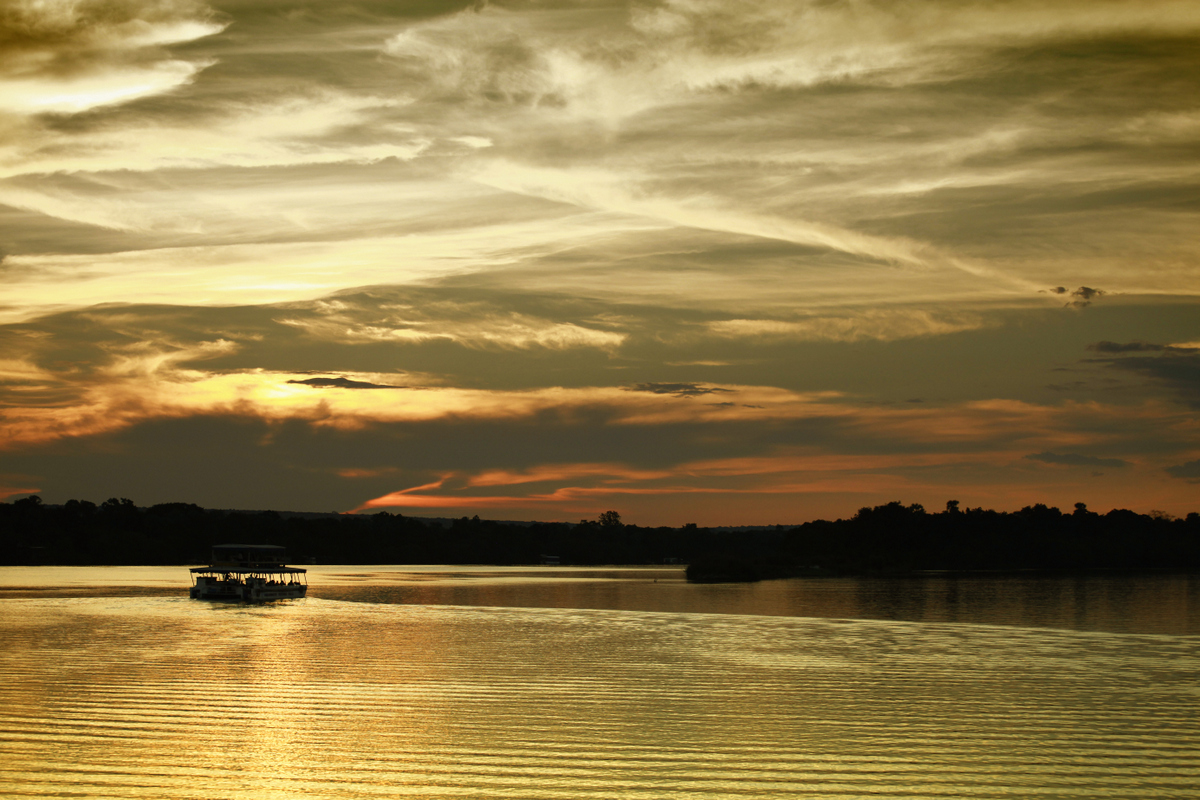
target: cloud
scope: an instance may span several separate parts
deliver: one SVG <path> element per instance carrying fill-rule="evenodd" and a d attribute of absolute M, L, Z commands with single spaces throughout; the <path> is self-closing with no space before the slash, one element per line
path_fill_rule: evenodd
<path fill-rule="evenodd" d="M 0 485 L 0 501 L 6 500 L 10 497 L 21 495 L 31 495 L 38 494 L 41 490 L 37 488 L 13 488 Z"/>
<path fill-rule="evenodd" d="M 1172 476 L 1194 482 L 1200 481 L 1200 460 L 1194 460 L 1180 465 L 1170 466 L 1166 468 L 1166 472 Z"/>
<path fill-rule="evenodd" d="M 1190 346 L 1169 345 L 1161 346 L 1139 342 L 1124 344 L 1101 342 L 1088 348 L 1107 356 L 1094 359 L 1098 363 L 1106 364 L 1111 368 L 1133 373 L 1145 377 L 1170 388 L 1186 403 L 1195 408 L 1200 408 L 1200 351 Z M 1154 353 L 1158 355 L 1126 355 L 1130 353 Z"/>
<path fill-rule="evenodd" d="M 599 319 L 588 325 L 552 319 L 503 308 L 485 299 L 447 299 L 426 304 L 375 302 L 367 295 L 345 297 L 317 307 L 322 313 L 291 316 L 279 319 L 283 324 L 292 325 L 317 338 L 348 343 L 390 342 L 395 343 L 452 342 L 466 347 L 493 350 L 567 350 L 589 348 L 612 351 L 621 346 L 627 337 L 625 332 L 601 329 L 612 325 Z"/>
<path fill-rule="evenodd" d="M 1172 33 L 1196 29 L 1200 19 L 1186 1 L 1170 0 L 1134 7 L 1116 1 L 1036 7 L 1026 3 L 912 3 L 901 10 L 882 2 L 828 3 L 813 0 L 780 5 L 769 0 L 670 0 L 636 6 L 624 17 L 601 6 L 576 8 L 577 25 L 568 25 L 562 9 L 478 7 L 412 25 L 386 42 L 384 52 L 428 85 L 430 94 L 458 99 L 578 110 L 580 105 L 595 113 L 639 113 L 653 103 L 666 103 L 680 95 L 717 89 L 806 88 L 828 83 L 864 83 L 894 87 L 946 79 L 949 75 L 978 72 L 979 50 L 1052 40 L 1139 33 Z"/>
<path fill-rule="evenodd" d="M 1081 286 L 1070 292 L 1066 287 L 1058 286 L 1051 290 L 1053 294 L 1064 295 L 1068 295 L 1074 299 L 1068 302 L 1066 306 L 1081 308 L 1090 305 L 1092 300 L 1108 293 L 1103 290 L 1085 286 Z"/>
<path fill-rule="evenodd" d="M 1070 294 L 1077 299 L 1068 304 L 1075 307 L 1085 307 L 1091 304 L 1093 299 L 1107 293 L 1103 290 L 1097 289 L 1085 286 L 1081 286 Z"/>
<path fill-rule="evenodd" d="M 1087 349 L 1102 353 L 1115 354 L 1135 352 L 1160 352 L 1166 350 L 1167 346 L 1144 342 L 1119 343 L 1110 341 L 1102 341 L 1088 345 Z"/>
<path fill-rule="evenodd" d="M 23 114 L 73 113 L 164 92 L 189 82 L 197 73 L 214 62 L 210 60 L 183 61 L 168 57 L 164 47 L 216 34 L 226 26 L 207 5 L 189 0 L 158 0 L 150 3 L 137 0 L 10 0 L 0 12 L 0 109 Z"/>
<path fill-rule="evenodd" d="M 1070 466 L 1107 467 L 1117 468 L 1130 466 L 1130 462 L 1121 459 L 1096 457 L 1070 453 L 1061 454 L 1048 451 L 1034 454 L 1026 455 L 1025 458 L 1045 463 Z"/>
<path fill-rule="evenodd" d="M 716 397 L 761 408 L 714 407 L 655 392 L 596 386 L 515 391 L 431 385 L 417 392 L 313 391 L 305 375 L 247 370 L 215 374 L 199 369 L 214 364 L 212 353 L 176 354 L 170 360 L 148 349 L 136 362 L 125 352 L 121 370 L 105 369 L 104 382 L 77 387 L 83 394 L 32 417 L 27 409 L 0 408 L 0 441 L 4 442 L 6 467 L 29 475 L 53 497 L 121 494 L 149 502 L 178 498 L 179 486 L 195 487 L 189 501 L 237 507 L 257 495 L 256 507 L 348 509 L 377 498 L 375 506 L 420 509 L 495 508 L 519 518 L 568 518 L 597 504 L 644 509 L 640 522 L 689 513 L 685 496 L 721 519 L 794 518 L 798 508 L 828 508 L 836 516 L 838 504 L 875 502 L 874 492 L 898 492 L 928 505 L 956 487 L 981 481 L 1023 506 L 1031 495 L 1066 504 L 1077 487 L 1053 475 L 1033 478 L 1019 466 L 1027 452 L 1071 453 L 1082 447 L 1140 453 L 1127 470 L 1126 494 L 1105 494 L 1115 504 L 1193 448 L 1168 432 L 1184 430 L 1192 415 L 1159 405 L 972 403 L 875 406 L 842 397 L 795 393 L 764 386 L 728 386 Z M 408 383 L 385 375 L 348 373 L 347 380 L 376 385 Z M 266 474 L 251 492 L 231 479 Z M 761 498 L 757 511 L 744 505 Z"/>
<path fill-rule="evenodd" d="M 924 244 L 901 237 L 882 237 L 816 221 L 749 213 L 726 206 L 707 194 L 683 198 L 645 191 L 636 177 L 594 169 L 561 170 L 497 160 L 482 166 L 471 176 L 482 184 L 512 192 L 530 195 L 591 208 L 646 217 L 675 225 L 783 241 L 799 245 L 830 249 L 868 258 L 911 265 L 923 265 L 930 262 L 952 263 L 968 271 L 974 270 L 960 261 L 948 260 Z"/>
<path fill-rule="evenodd" d="M 583 476 L 598 476 L 607 478 L 636 479 L 660 477 L 665 473 L 642 470 L 634 470 L 619 464 L 587 463 L 571 463 L 567 464 L 544 464 L 524 471 L 500 470 L 493 470 L 463 478 L 463 486 L 510 486 L 577 478 Z"/>
<path fill-rule="evenodd" d="M 5 368 L 11 388 L 0 385 L 0 438 L 10 450 L 56 440 L 94 436 L 159 419 L 225 414 L 282 424 L 287 421 L 341 431 L 364 430 L 381 426 L 466 422 L 565 426 L 600 423 L 610 432 L 620 427 L 640 430 L 713 428 L 706 436 L 736 438 L 739 447 L 774 447 L 811 438 L 890 442 L 888 446 L 909 449 L 961 447 L 964 443 L 986 443 L 989 448 L 1063 447 L 1098 442 L 1099 431 L 1124 431 L 1142 441 L 1150 427 L 1179 425 L 1168 410 L 1067 403 L 1058 407 L 999 400 L 874 406 L 832 391 L 791 391 L 768 385 L 715 384 L 699 381 L 650 381 L 625 385 L 596 385 L 594 372 L 580 371 L 575 386 L 546 385 L 545 374 L 538 368 L 538 381 L 523 385 L 505 376 L 527 369 L 520 360 L 490 366 L 509 386 L 480 388 L 448 382 L 443 376 L 420 375 L 420 392 L 312 391 L 314 388 L 341 389 L 413 386 L 415 375 L 346 371 L 338 378 L 236 365 L 249 355 L 249 364 L 261 363 L 254 353 L 269 342 L 219 340 L 171 343 L 140 338 L 148 332 L 145 320 L 128 314 L 125 337 L 94 341 L 92 351 L 75 351 L 77 371 L 52 373 L 37 364 L 44 347 L 58 348 L 64 343 L 36 338 L 10 339 L 27 352 Z M 279 353 L 283 360 L 314 351 L 315 341 L 299 341 Z M 356 358 L 352 349 L 315 350 L 319 357 Z M 35 391 L 55 400 L 33 404 L 23 398 Z M 73 352 L 69 350 L 45 350 L 44 357 L 52 361 Z M 705 396 L 720 403 L 680 403 L 679 399 Z M 479 380 L 475 369 L 463 369 L 462 381 Z M 432 364 L 445 358 L 435 351 Z"/>
<path fill-rule="evenodd" d="M 370 499 L 353 511 L 358 512 L 390 507 L 430 510 L 434 509 L 475 508 L 501 509 L 532 508 L 542 515 L 585 509 L 592 503 L 628 502 L 630 498 L 689 497 L 708 495 L 724 499 L 846 491 L 845 476 L 830 477 L 832 472 L 845 471 L 857 473 L 858 486 L 901 488 L 905 481 L 872 472 L 865 461 L 837 463 L 824 458 L 779 457 L 771 458 L 727 458 L 685 462 L 658 469 L 639 468 L 621 463 L 570 462 L 541 465 L 524 471 L 488 470 L 477 473 L 459 471 L 442 475 L 432 481 Z"/>
<path fill-rule="evenodd" d="M 717 336 L 725 338 L 772 340 L 819 341 L 824 340 L 850 342 L 869 340 L 887 341 L 927 336 L 943 335 L 976 329 L 988 324 L 978 313 L 897 308 L 856 310 L 836 315 L 815 314 L 803 319 L 733 319 L 717 320 L 707 324 L 707 329 Z"/>
<path fill-rule="evenodd" d="M 257 472 L 278 496 L 348 508 L 394 492 L 426 502 L 539 495 L 544 510 L 606 502 L 753 505 L 827 491 L 845 499 L 876 488 L 917 493 L 970 484 L 985 505 L 990 485 L 1070 496 L 1077 489 L 1135 498 L 1196 455 L 1195 413 L 1160 394 L 1197 404 L 1196 337 L 1197 94 L 1187 78 L 1200 72 L 1200 8 L 1191 0 L 1065 2 L 678 0 L 631 4 L 519 2 L 460 10 L 451 3 L 304 3 L 286 15 L 271 3 L 204 4 L 182 0 L 10 1 L 0 18 L 0 231 L 6 234 L 0 284 L 0 446 L 29 465 L 9 486 L 100 486 L 136 473 L 146 486 L 215 484 L 243 498 Z M 1060 460 L 1106 452 L 1129 466 L 1098 482 Z M 203 479 L 172 466 L 180 441 L 203 448 L 214 441 Z M 1045 387 L 1045 371 L 1073 362 L 1088 341 L 1091 360 L 1060 385 L 1075 403 Z M 1055 313 L 1066 302 L 1088 313 Z"/>
<path fill-rule="evenodd" d="M 509 260 L 508 247 L 553 247 L 554 236 L 570 236 L 574 226 L 547 222 L 536 233 L 515 231 L 511 227 L 434 231 L 423 234 L 342 241 L 317 241 L 178 247 L 102 254 L 11 256 L 6 264 L 5 294 L 13 303 L 4 315 L 10 319 L 25 319 L 58 309 L 90 305 L 100 296 L 119 302 L 153 302 L 218 305 L 275 303 L 322 298 L 345 286 L 349 278 L 354 286 L 407 282 L 459 272 L 474 272 Z M 459 330 L 432 324 L 424 330 L 431 335 L 509 342 L 518 347 L 537 345 L 567 347 L 586 342 L 604 347 L 620 343 L 618 337 L 565 322 L 550 330 L 536 320 L 510 319 L 462 320 Z M 554 228 L 548 243 L 538 233 Z M 361 331 L 366 336 L 386 335 L 382 331 Z M 422 335 L 421 329 L 399 335 Z M 405 255 L 398 265 L 397 254 Z"/>
<path fill-rule="evenodd" d="M 495 103 L 524 105 L 561 104 L 561 84 L 554 80 L 552 59 L 545 54 L 546 48 L 538 41 L 537 14 L 520 14 L 493 7 L 458 12 L 415 25 L 387 40 L 382 52 L 425 82 L 426 93 L 460 101 L 479 100 Z"/>
<path fill-rule="evenodd" d="M 205 169 L 235 167 L 244 169 L 325 164 L 371 164 L 390 159 L 408 162 L 429 149 L 431 140 L 396 129 L 365 141 L 344 141 L 343 130 L 371 125 L 408 105 L 406 98 L 338 94 L 318 86 L 277 96 L 265 97 L 251 104 L 229 103 L 213 109 L 204 124 L 163 115 L 134 116 L 123 125 L 105 126 L 81 136 L 72 130 L 49 129 L 0 151 L 0 177 L 38 176 L 34 181 L 8 182 L 0 199 L 52 213 L 54 199 L 65 205 L 88 187 L 84 179 L 74 186 L 46 184 L 43 173 L 62 171 L 108 172 L 100 186 L 121 189 L 131 203 L 149 188 L 157 189 L 159 198 L 173 189 L 190 189 L 189 182 L 176 175 L 170 184 L 147 187 L 134 176 L 118 174 L 123 170 L 139 173 L 158 170 Z M 201 183 L 205 195 L 218 200 L 233 187 Z M 143 208 L 127 215 L 133 221 L 138 213 L 151 215 L 141 226 L 159 216 L 153 202 L 142 202 Z M 244 203 L 241 211 L 254 213 L 254 203 Z M 287 200 L 275 197 L 276 204 Z"/>
<path fill-rule="evenodd" d="M 626 387 L 628 391 L 645 392 L 656 394 L 665 394 L 677 397 L 693 397 L 719 393 L 728 393 L 734 390 L 718 387 L 707 387 L 692 383 L 659 383 L 651 382 L 637 384 L 631 387 Z M 719 405 L 731 405 L 729 404 L 715 404 Z"/>
<path fill-rule="evenodd" d="M 1188 173 L 1163 160 L 1160 136 L 1186 142 L 1198 119 L 1160 77 L 1189 73 L 1184 50 L 1140 50 L 1141 37 L 1168 31 L 1186 38 L 1197 22 L 1187 3 L 1061 5 L 1041 10 L 1022 3 L 910 4 L 902 15 L 884 3 L 703 2 L 619 8 L 597 3 L 552 9 L 538 4 L 440 14 L 430 5 L 396 18 L 375 5 L 354 14 L 313 5 L 291 19 L 274 18 L 251 3 L 230 8 L 240 37 L 215 37 L 192 48 L 223 65 L 170 95 L 73 124 L 42 125 L 0 156 L 10 179 L 0 186 L 0 202 L 95 231 L 61 228 L 43 238 L 55 263 L 22 253 L 21 269 L 46 273 L 81 252 L 96 261 L 66 266 L 93 278 L 85 288 L 57 287 L 74 302 L 132 297 L 178 303 L 200 294 L 222 303 L 239 290 L 262 302 L 309 298 L 348 287 L 407 282 L 434 274 L 484 273 L 561 293 L 681 294 L 715 303 L 739 301 L 733 321 L 789 323 L 793 338 L 873 339 L 876 329 L 944 331 L 966 324 L 943 311 L 1006 302 L 1033 285 L 1077 275 L 1074 260 L 1101 259 L 1090 280 L 1111 290 L 1194 291 L 1197 278 L 1184 268 L 1185 216 L 1167 210 L 1189 196 Z M 846 322 L 839 306 L 875 301 L 921 308 L 930 318 Z M 243 263 L 205 281 L 179 263 L 211 264 L 203 247 L 240 248 Z M 160 3 L 158 16 L 226 23 L 197 4 Z M 1104 267 L 1126 257 L 1132 247 L 1155 264 L 1133 276 Z M 779 318 L 780 293 L 826 322 Z M 464 251 L 426 252 L 433 226 Z M 1104 91 L 1121 110 L 1070 101 Z M 517 214 L 542 223 L 521 229 L 495 220 Z M 469 246 L 483 229 L 497 235 L 491 248 Z M 1123 57 L 1105 37 L 1135 40 Z M 964 98 L 950 114 L 938 109 L 945 96 Z M 1070 42 L 1070 58 L 1044 43 Z M 144 269 L 131 275 L 134 252 Z"/>
<path fill-rule="evenodd" d="M 307 385 L 316 388 L 374 389 L 387 389 L 408 388 L 410 387 L 385 384 L 378 384 L 365 381 L 356 381 L 343 376 L 336 378 L 312 378 L 301 380 L 288 380 L 287 383 Z"/>

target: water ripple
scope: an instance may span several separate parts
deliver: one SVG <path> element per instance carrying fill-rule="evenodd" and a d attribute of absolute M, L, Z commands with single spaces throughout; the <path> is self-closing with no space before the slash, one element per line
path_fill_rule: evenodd
<path fill-rule="evenodd" d="M 797 797 L 824 798 L 1190 798 L 1200 780 L 1200 723 L 1194 713 L 1199 662 L 1195 639 L 988 626 L 587 610 L 438 607 L 320 601 L 251 609 L 145 598 L 7 598 L 0 626 L 0 794 L 7 797 L 182 798 L 518 797 L 526 798 Z"/>

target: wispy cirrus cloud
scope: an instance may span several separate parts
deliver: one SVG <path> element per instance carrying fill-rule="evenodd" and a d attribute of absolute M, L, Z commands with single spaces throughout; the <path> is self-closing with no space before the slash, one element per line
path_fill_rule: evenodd
<path fill-rule="evenodd" d="M 229 24 L 205 4 L 194 0 L 160 0 L 151 4 L 134 0 L 10 0 L 0 12 L 0 109 L 19 114 L 74 113 L 166 92 L 191 81 L 200 70 L 214 63 L 210 60 L 186 60 L 171 58 L 164 47 L 216 34 Z"/>
<path fill-rule="evenodd" d="M 1200 436 L 1193 411 L 1200 252 L 1197 247 L 1199 12 L 1194 2 L 944 2 L 661 0 L 624 4 L 596 2 L 360 4 L 241 2 L 211 6 L 188 0 L 15 0 L 0 11 L 0 420 L 9 486 L 43 486 L 48 494 L 129 479 L 103 496 L 172 493 L 171 476 L 225 508 L 254 491 L 345 509 L 394 494 L 412 508 L 488 507 L 569 515 L 617 502 L 652 519 L 786 515 L 898 499 L 940 503 L 951 490 L 966 504 L 1141 500 L 1186 514 L 1186 482 Z M 194 453 L 186 475 L 174 465 L 181 441 Z"/>
<path fill-rule="evenodd" d="M 800 319 L 729 319 L 710 322 L 707 327 L 714 334 L 721 337 L 783 341 L 792 340 L 827 340 L 853 342 L 867 340 L 888 340 L 926 336 L 933 336 L 975 329 L 987 324 L 980 314 L 949 311 L 933 312 L 923 309 L 864 309 L 857 312 L 825 315 L 816 313 Z"/>

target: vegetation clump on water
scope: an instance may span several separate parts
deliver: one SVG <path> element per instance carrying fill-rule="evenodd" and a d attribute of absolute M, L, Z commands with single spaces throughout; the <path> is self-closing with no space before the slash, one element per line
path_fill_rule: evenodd
<path fill-rule="evenodd" d="M 951 500 L 943 512 L 929 513 L 921 505 L 896 502 L 860 509 L 851 519 L 817 520 L 793 527 L 779 525 L 736 528 L 644 527 L 622 523 L 618 512 L 606 511 L 596 521 L 515 523 L 469 518 L 434 520 L 381 512 L 372 515 L 247 512 L 205 509 L 189 503 L 168 503 L 142 508 L 127 499 L 110 499 L 100 504 L 75 500 L 53 507 L 33 496 L 0 505 L 0 564 L 110 565 L 202 563 L 213 544 L 224 542 L 270 543 L 285 546 L 296 564 L 477 564 L 510 565 L 549 563 L 576 565 L 687 564 L 687 579 L 698 582 L 746 581 L 811 575 L 900 574 L 928 571 L 1098 571 L 1200 571 L 1200 515 L 1194 512 L 1181 519 L 1162 513 L 1140 514 L 1122 509 L 1098 515 L 1079 502 L 1071 513 L 1039 503 L 1014 512 L 961 508 Z"/>

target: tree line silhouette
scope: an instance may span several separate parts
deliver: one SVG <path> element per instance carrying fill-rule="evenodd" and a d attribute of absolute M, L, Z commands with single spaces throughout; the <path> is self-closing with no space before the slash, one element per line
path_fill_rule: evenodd
<path fill-rule="evenodd" d="M 1040 503 L 1011 513 L 977 508 L 963 510 L 952 499 L 941 513 L 929 513 L 919 504 L 905 505 L 899 502 L 860 509 L 852 518 L 833 521 L 818 520 L 769 536 L 747 547 L 731 540 L 701 554 L 688 565 L 690 580 L 753 580 L 763 578 L 827 574 L 900 573 L 935 571 L 1194 571 L 1200 569 L 1200 515 L 1194 512 L 1181 519 L 1157 511 L 1147 515 L 1119 509 L 1099 515 L 1078 502 L 1070 514 Z"/>
<path fill-rule="evenodd" d="M 1200 513 L 1181 519 L 1163 513 L 1139 514 L 1125 509 L 1096 514 L 1079 502 L 1070 514 L 1040 503 L 1014 512 L 961 508 L 951 500 L 942 512 L 928 513 L 921 505 L 896 502 L 861 509 L 849 519 L 811 521 L 798 526 L 709 529 L 690 524 L 679 527 L 644 527 L 622 523 L 615 510 L 578 523 L 512 523 L 464 517 L 450 521 L 430 520 L 382 512 L 370 515 L 286 515 L 275 512 L 244 512 L 206 509 L 190 503 L 168 503 L 142 508 L 125 498 L 96 503 L 74 499 L 61 506 L 44 505 L 36 495 L 0 505 L 0 563 L 7 565 L 166 565 L 207 563 L 212 544 L 235 542 L 283 545 L 296 564 L 539 564 L 551 557 L 566 565 L 688 564 L 688 578 L 697 581 L 754 580 L 789 576 L 911 572 L 930 570 L 1057 570 L 1197 571 L 1200 567 Z"/>

